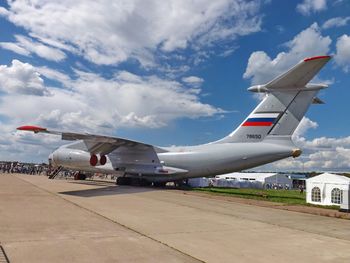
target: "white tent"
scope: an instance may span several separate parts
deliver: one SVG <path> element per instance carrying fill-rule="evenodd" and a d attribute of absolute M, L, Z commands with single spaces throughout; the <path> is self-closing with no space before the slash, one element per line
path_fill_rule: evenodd
<path fill-rule="evenodd" d="M 210 179 L 205 177 L 202 177 L 198 178 L 192 178 L 188 179 L 188 185 L 190 185 L 192 187 L 208 187 L 210 184 Z"/>
<path fill-rule="evenodd" d="M 326 173 L 324 173 L 317 176 L 310 178 L 306 180 L 306 199 L 307 203 L 310 203 L 320 205 L 341 205 L 344 201 L 345 198 L 344 193 L 348 193 L 350 189 L 350 178 L 341 175 Z"/>
<path fill-rule="evenodd" d="M 292 185 L 292 181 L 287 175 L 275 173 L 250 173 L 236 172 L 234 173 L 230 173 L 221 175 L 217 175 L 212 181 L 212 185 L 216 187 L 221 187 L 244 188 L 254 188 L 261 189 L 265 188 L 270 189 L 270 188 L 283 189 L 290 189 Z"/>

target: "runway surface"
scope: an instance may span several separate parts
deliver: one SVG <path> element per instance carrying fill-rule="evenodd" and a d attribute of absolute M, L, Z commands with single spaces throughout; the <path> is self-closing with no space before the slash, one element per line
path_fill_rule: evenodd
<path fill-rule="evenodd" d="M 350 220 L 331 218 L 219 200 L 185 194 L 181 191 L 138 187 L 116 186 L 110 183 L 83 181 L 50 180 L 43 176 L 15 175 L 0 174 L 0 243 L 11 262 L 273 262 L 350 262 Z"/>

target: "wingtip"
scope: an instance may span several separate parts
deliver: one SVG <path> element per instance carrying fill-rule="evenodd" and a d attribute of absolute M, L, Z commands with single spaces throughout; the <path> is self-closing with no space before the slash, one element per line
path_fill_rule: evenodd
<path fill-rule="evenodd" d="M 305 57 L 304 62 L 305 62 L 321 59 L 328 59 L 328 60 L 332 57 L 328 55 L 323 55 L 325 56 L 317 56 L 306 58 Z"/>
<path fill-rule="evenodd" d="M 47 129 L 42 127 L 30 125 L 26 125 L 18 127 L 17 126 L 17 130 L 26 131 L 31 131 L 35 132 L 46 131 Z"/>

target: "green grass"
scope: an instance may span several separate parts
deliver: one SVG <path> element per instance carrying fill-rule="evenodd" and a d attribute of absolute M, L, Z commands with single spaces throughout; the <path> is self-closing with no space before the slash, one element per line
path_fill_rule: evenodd
<path fill-rule="evenodd" d="M 260 200 L 275 202 L 291 205 L 303 205 L 307 206 L 325 208 L 337 210 L 339 209 L 339 206 L 327 206 L 315 205 L 306 203 L 306 192 L 302 193 L 298 190 L 284 190 L 262 189 L 246 189 L 224 188 L 207 187 L 205 188 L 193 188 L 190 190 L 201 192 L 208 192 L 206 193 L 225 195 L 242 198 Z"/>
<path fill-rule="evenodd" d="M 288 190 L 256 189 L 243 189 L 223 188 L 219 188 L 210 187 L 206 188 L 193 188 L 194 191 L 207 192 L 217 194 L 221 194 L 233 196 L 243 198 L 269 201 L 282 203 L 291 204 L 306 205 L 306 194 L 305 192 L 301 194 L 300 191 L 294 190 Z"/>

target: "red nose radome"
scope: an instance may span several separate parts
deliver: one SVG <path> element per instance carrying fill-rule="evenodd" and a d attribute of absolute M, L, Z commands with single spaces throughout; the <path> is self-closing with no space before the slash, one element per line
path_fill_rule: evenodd
<path fill-rule="evenodd" d="M 17 128 L 17 130 L 28 131 L 32 131 L 36 133 L 38 132 L 47 130 L 47 129 L 42 127 L 29 125 L 24 125 L 26 126 L 21 126 Z"/>

